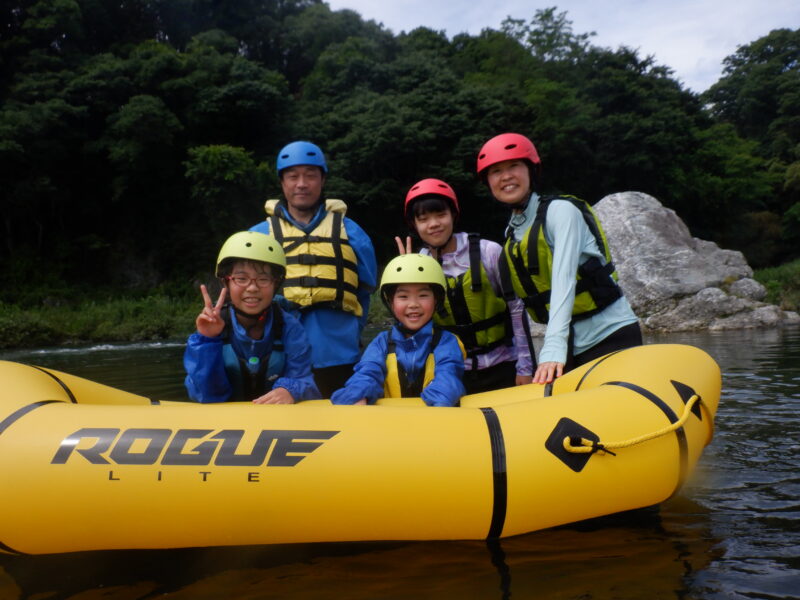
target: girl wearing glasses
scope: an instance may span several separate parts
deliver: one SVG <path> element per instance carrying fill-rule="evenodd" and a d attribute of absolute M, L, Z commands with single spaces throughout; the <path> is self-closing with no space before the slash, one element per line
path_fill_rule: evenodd
<path fill-rule="evenodd" d="M 217 260 L 216 273 L 223 286 L 215 305 L 205 286 L 201 285 L 204 307 L 196 319 L 197 331 L 189 337 L 184 356 L 184 364 L 187 374 L 185 385 L 191 399 L 203 403 L 234 401 L 251 401 L 258 404 L 285 404 L 321 397 L 312 376 L 309 344 L 304 330 L 298 320 L 272 301 L 285 275 L 286 261 L 282 247 L 271 235 L 249 231 L 234 234 L 223 244 Z"/>

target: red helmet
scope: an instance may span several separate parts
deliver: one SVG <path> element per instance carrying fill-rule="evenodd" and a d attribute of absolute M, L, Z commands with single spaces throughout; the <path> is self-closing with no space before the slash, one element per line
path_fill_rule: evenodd
<path fill-rule="evenodd" d="M 541 161 L 534 145 L 527 137 L 516 133 L 505 133 L 496 136 L 485 143 L 478 154 L 477 163 L 477 173 L 483 176 L 485 169 L 492 165 L 506 160 L 523 159 L 529 161 L 537 171 L 540 167 Z"/>
<path fill-rule="evenodd" d="M 459 216 L 460 210 L 456 194 L 450 185 L 441 180 L 433 178 L 428 178 L 418 182 L 411 187 L 407 194 L 404 205 L 404 214 L 407 220 L 409 217 L 408 210 L 413 201 L 423 196 L 434 195 L 441 196 L 449 200 L 454 212 L 455 216 Z"/>

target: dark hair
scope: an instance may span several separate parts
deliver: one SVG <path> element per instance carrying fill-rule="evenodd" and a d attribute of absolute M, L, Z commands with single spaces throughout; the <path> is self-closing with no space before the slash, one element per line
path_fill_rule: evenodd
<path fill-rule="evenodd" d="M 457 217 L 457 213 L 451 201 L 444 197 L 439 195 L 432 194 L 419 197 L 413 200 L 406 211 L 406 218 L 408 225 L 411 230 L 415 230 L 414 219 L 428 213 L 443 212 L 449 210 L 453 217 L 454 225 Z"/>
<path fill-rule="evenodd" d="M 286 167 L 282 169 L 278 172 L 279 181 L 282 181 L 284 174 L 290 169 L 295 167 L 304 166 L 314 167 L 319 170 L 322 178 L 325 179 L 327 175 L 325 170 L 321 166 L 317 165 L 304 165 L 296 164 L 298 165 L 293 165 Z"/>

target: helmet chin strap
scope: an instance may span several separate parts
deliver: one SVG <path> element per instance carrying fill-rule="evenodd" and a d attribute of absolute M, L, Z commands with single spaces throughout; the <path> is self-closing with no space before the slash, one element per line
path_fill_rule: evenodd
<path fill-rule="evenodd" d="M 442 262 L 442 251 L 450 242 L 453 238 L 454 234 L 452 231 L 447 240 L 442 244 L 438 246 L 433 246 L 427 243 L 426 246 L 431 250 L 435 250 L 437 254 L 433 257 L 440 263 Z"/>
<path fill-rule="evenodd" d="M 246 321 L 251 321 L 251 324 L 246 326 L 243 324 L 248 333 L 253 329 L 264 322 L 270 309 L 270 306 L 257 315 L 253 315 L 240 310 L 237 306 L 231 305 L 236 315 L 243 317 Z"/>
<path fill-rule="evenodd" d="M 514 205 L 510 205 L 498 200 L 496 201 L 501 204 L 506 208 L 513 211 L 513 210 L 524 211 L 526 210 L 532 196 L 535 190 L 530 190 L 525 200 L 519 203 Z"/>

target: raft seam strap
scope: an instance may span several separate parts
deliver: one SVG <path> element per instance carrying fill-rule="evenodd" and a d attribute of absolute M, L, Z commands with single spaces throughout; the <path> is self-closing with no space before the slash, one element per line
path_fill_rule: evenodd
<path fill-rule="evenodd" d="M 18 420 L 30 412 L 42 406 L 53 403 L 63 403 L 62 401 L 56 400 L 48 400 L 44 401 L 39 401 L 25 406 L 15 411 L 0 422 L 0 436 L 13 424 Z"/>
<path fill-rule="evenodd" d="M 495 411 L 487 406 L 480 409 L 485 419 L 489 433 L 492 456 L 493 480 L 493 504 L 492 517 L 487 539 L 499 538 L 504 527 L 506 517 L 508 493 L 507 486 L 506 456 L 504 439 L 499 419 Z"/>
<path fill-rule="evenodd" d="M 624 349 L 618 350 L 606 355 L 599 360 L 591 367 L 584 374 L 581 378 L 574 391 L 578 391 L 581 387 L 584 381 L 593 370 L 606 360 L 611 357 L 618 353 L 623 351 Z"/>
<path fill-rule="evenodd" d="M 613 385 L 622 387 L 635 392 L 647 399 L 660 408 L 665 415 L 669 419 L 670 423 L 674 423 L 678 421 L 678 417 L 672 409 L 660 398 L 648 390 L 630 382 L 608 382 L 604 385 Z M 685 430 L 681 426 L 675 433 L 678 442 L 680 459 L 678 482 L 671 496 L 675 495 L 682 486 L 685 480 L 688 469 L 688 447 Z"/>
<path fill-rule="evenodd" d="M 6 552 L 10 554 L 21 555 L 26 555 L 26 553 L 20 552 L 1 542 L 0 543 L 0 551 Z"/>
<path fill-rule="evenodd" d="M 32 368 L 36 369 L 46 374 L 56 381 L 64 390 L 70 398 L 71 403 L 75 404 L 79 403 L 67 385 L 62 381 L 55 375 L 47 370 L 37 366 L 32 366 Z"/>

